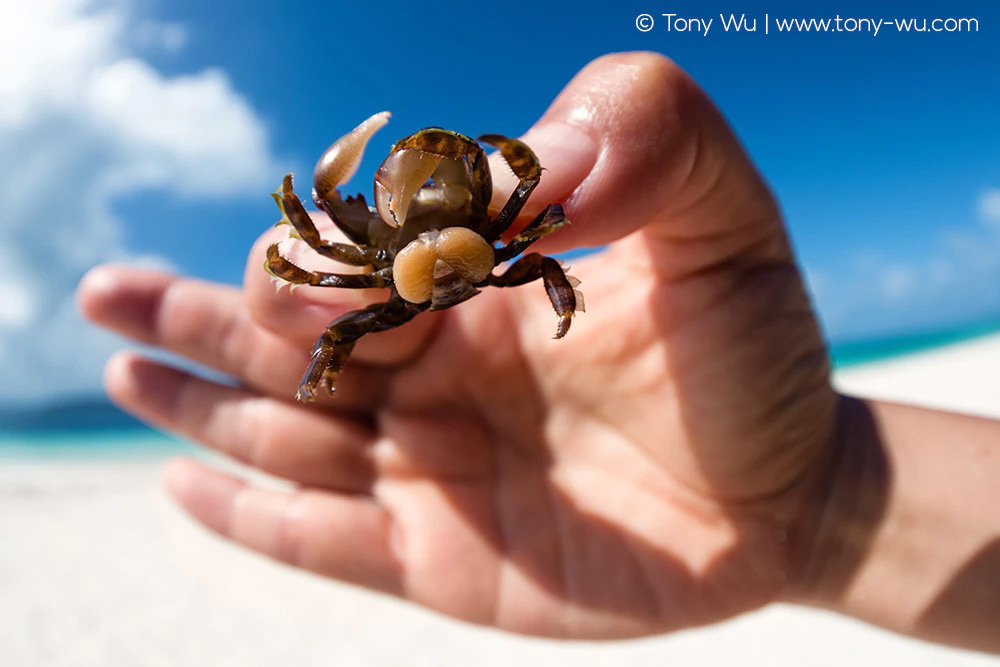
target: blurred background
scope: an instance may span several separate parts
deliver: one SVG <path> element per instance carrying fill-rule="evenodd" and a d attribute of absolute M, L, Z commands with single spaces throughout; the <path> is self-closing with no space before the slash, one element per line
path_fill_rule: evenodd
<path fill-rule="evenodd" d="M 471 134 L 524 132 L 577 70 L 594 57 L 612 51 L 646 49 L 667 54 L 693 75 L 721 107 L 775 191 L 784 211 L 838 368 L 841 386 L 956 409 L 1000 415 L 1000 362 L 1000 308 L 1000 8 L 985 2 L 895 3 L 684 2 L 380 3 L 162 0 L 0 2 L 0 246 L 6 269 L 0 287 L 0 499 L 0 661 L 4 664 L 177 664 L 183 656 L 213 664 L 269 664 L 267 656 L 295 656 L 298 664 L 366 664 L 409 656 L 414 645 L 428 650 L 428 665 L 468 659 L 463 651 L 488 646 L 496 660 L 653 661 L 670 655 L 742 659 L 755 649 L 778 663 L 802 659 L 807 648 L 767 648 L 789 626 L 825 639 L 831 650 L 806 664 L 838 664 L 850 642 L 867 642 L 869 659 L 908 657 L 910 664 L 977 663 L 987 658 L 919 644 L 809 612 L 777 609 L 705 634 L 585 650 L 490 634 L 295 573 L 219 545 L 181 519 L 161 496 L 156 475 L 161 458 L 190 446 L 146 429 L 110 407 L 101 390 L 102 363 L 125 342 L 84 323 L 73 302 L 74 287 L 88 268 L 105 261 L 124 262 L 239 284 L 248 247 L 278 216 L 269 194 L 288 170 L 305 175 L 326 145 L 377 110 L 394 112 L 350 187 L 367 193 L 384 144 L 425 125 L 438 125 Z M 777 32 L 775 18 L 825 19 L 837 16 L 917 23 L 851 32 Z M 920 32 L 922 20 L 975 18 L 958 32 Z M 707 34 L 671 24 L 666 13 L 714 20 Z M 724 30 L 720 15 L 745 15 L 744 30 Z M 312 629 L 328 632 L 319 644 L 302 644 Z M 637 29 L 638 14 L 653 16 L 651 30 Z M 266 638 L 252 650 L 237 643 Z"/>

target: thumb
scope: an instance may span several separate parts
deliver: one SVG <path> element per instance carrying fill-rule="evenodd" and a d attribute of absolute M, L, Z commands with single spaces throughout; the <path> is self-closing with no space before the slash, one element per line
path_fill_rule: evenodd
<path fill-rule="evenodd" d="M 737 259 L 786 262 L 791 256 L 776 202 L 724 118 L 697 84 L 673 62 L 657 53 L 638 52 L 607 55 L 590 63 L 574 77 L 523 139 L 535 151 L 546 171 L 525 212 L 532 216 L 548 203 L 562 201 L 572 225 L 544 240 L 544 251 L 554 252 L 573 247 L 604 245 L 639 231 L 650 246 L 652 259 L 670 275 L 681 276 Z M 496 167 L 494 206 L 501 206 L 516 182 L 509 170 Z"/>

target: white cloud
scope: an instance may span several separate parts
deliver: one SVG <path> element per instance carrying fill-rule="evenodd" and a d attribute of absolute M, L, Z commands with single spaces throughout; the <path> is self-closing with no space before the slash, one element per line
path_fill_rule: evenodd
<path fill-rule="evenodd" d="M 176 52 L 180 50 L 187 44 L 188 34 L 184 27 L 177 23 L 165 23 L 149 21 L 138 22 L 130 32 L 133 43 L 140 48 L 170 52 Z"/>
<path fill-rule="evenodd" d="M 882 297 L 888 301 L 896 301 L 906 297 L 916 288 L 918 281 L 917 273 L 911 266 L 896 264 L 884 268 L 880 274 L 878 284 Z"/>
<path fill-rule="evenodd" d="M 994 188 L 982 192 L 975 201 L 979 220 L 944 228 L 938 232 L 936 246 L 922 255 L 893 253 L 891 249 L 859 251 L 837 273 L 825 264 L 822 268 L 808 267 L 807 276 L 825 327 L 833 340 L 862 338 L 874 335 L 897 335 L 908 330 L 940 328 L 993 316 L 1000 310 L 1000 293 L 987 287 L 1000 281 L 1000 189 Z"/>
<path fill-rule="evenodd" d="M 34 0 L 0 4 L 0 147 L 0 237 L 5 271 L 0 290 L 0 405 L 97 391 L 104 358 L 120 344 L 114 337 L 83 324 L 72 299 L 77 281 L 87 269 L 102 261 L 125 261 L 156 266 L 170 265 L 164 258 L 136 256 L 123 242 L 123 223 L 111 213 L 115 199 L 151 187 L 186 197 L 217 197 L 266 191 L 276 169 L 262 121 L 221 70 L 209 69 L 187 76 L 166 77 L 132 51 L 139 47 L 178 49 L 187 39 L 182 26 L 136 20 L 127 1 L 96 8 L 83 0 Z"/>
<path fill-rule="evenodd" d="M 990 226 L 1000 230 L 1000 188 L 992 188 L 984 191 L 980 196 L 978 205 L 980 220 Z"/>

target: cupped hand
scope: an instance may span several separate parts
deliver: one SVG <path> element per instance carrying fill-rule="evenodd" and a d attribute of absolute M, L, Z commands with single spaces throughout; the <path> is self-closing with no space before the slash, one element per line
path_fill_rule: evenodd
<path fill-rule="evenodd" d="M 338 384 L 338 397 L 307 406 L 292 400 L 313 341 L 331 319 L 380 295 L 309 287 L 276 295 L 262 267 L 264 249 L 284 231 L 270 230 L 251 251 L 243 291 L 146 271 L 102 266 L 86 276 L 80 291 L 81 305 L 91 320 L 143 342 L 161 346 L 239 378 L 240 387 L 225 386 L 125 353 L 109 361 L 106 380 L 111 398 L 140 417 L 296 484 L 292 492 L 261 489 L 192 461 L 176 461 L 168 470 L 168 487 L 181 505 L 207 527 L 251 548 L 298 567 L 401 596 L 453 616 L 518 632 L 561 637 L 602 638 L 637 636 L 720 620 L 789 595 L 801 570 L 811 500 L 834 428 L 837 400 L 830 386 L 826 352 L 776 204 L 720 114 L 687 75 L 661 56 L 639 53 L 601 57 L 579 73 L 525 138 L 548 169 L 525 214 L 561 200 L 573 224 L 535 245 L 542 253 L 609 243 L 606 251 L 572 263 L 588 306 L 564 340 L 551 340 L 557 320 L 539 283 L 511 289 L 489 288 L 469 302 L 361 340 Z"/>

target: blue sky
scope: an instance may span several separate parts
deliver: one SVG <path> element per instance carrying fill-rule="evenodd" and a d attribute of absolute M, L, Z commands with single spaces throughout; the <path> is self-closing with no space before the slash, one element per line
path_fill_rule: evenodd
<path fill-rule="evenodd" d="M 22 386 L 0 388 L 0 403 L 52 396 L 44 378 L 67 372 L 64 392 L 96 391 L 100 361 L 118 342 L 96 331 L 82 334 L 68 295 L 87 265 L 109 259 L 133 261 L 233 283 L 239 282 L 248 245 L 276 218 L 269 193 L 287 169 L 308 175 L 317 156 L 333 139 L 375 111 L 392 110 L 391 139 L 427 124 L 469 132 L 523 133 L 570 77 L 589 60 L 609 51 L 651 49 L 672 57 L 693 75 L 724 110 L 783 205 L 829 336 L 835 340 L 945 327 L 1000 315 L 1000 69 L 999 10 L 987 3 L 812 3 L 696 2 L 544 3 L 377 3 L 41 0 L 0 8 L 0 142 L 15 149 L 0 160 L 0 193 L 10 205 L 0 215 L 0 235 L 15 275 L 47 262 L 60 267 L 43 280 L 14 279 L 0 301 L 0 366 Z M 878 33 L 763 34 L 764 13 L 781 18 L 976 18 L 978 33 Z M 708 35 L 667 31 L 662 14 L 715 19 Z M 758 21 L 758 33 L 726 33 L 717 16 L 734 12 Z M 654 29 L 642 34 L 634 25 L 640 12 L 655 16 Z M 52 352 L 66 331 L 77 331 L 73 349 Z M 371 150 L 358 174 L 371 174 L 382 156 Z M 41 234 L 59 237 L 55 250 Z"/>

